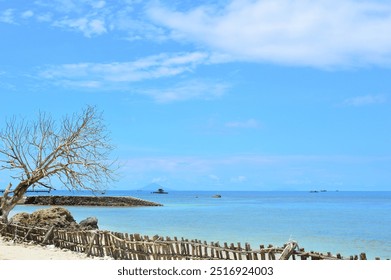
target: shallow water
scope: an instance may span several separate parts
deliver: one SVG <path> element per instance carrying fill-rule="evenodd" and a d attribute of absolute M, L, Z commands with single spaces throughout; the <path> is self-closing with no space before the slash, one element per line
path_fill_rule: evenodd
<path fill-rule="evenodd" d="M 129 195 L 165 204 L 163 207 L 138 207 L 132 208 L 110 207 L 67 207 L 78 222 L 89 216 L 97 216 L 100 228 L 118 232 L 139 233 L 143 235 L 158 235 L 210 241 L 251 243 L 252 248 L 258 248 L 259 244 L 281 246 L 292 238 L 307 250 L 323 252 L 340 253 L 344 256 L 357 255 L 364 251 L 369 259 L 379 257 L 383 259 L 391 258 L 391 192 L 324 192 L 320 193 L 298 192 L 220 192 L 221 198 L 212 198 L 215 192 L 196 191 L 192 192 L 171 192 L 166 195 L 137 191 L 109 191 L 105 195 Z M 35 206 L 18 206 L 11 212 L 11 216 L 18 212 L 32 212 L 41 207 Z M 55 194 L 65 194 L 58 190 Z"/>

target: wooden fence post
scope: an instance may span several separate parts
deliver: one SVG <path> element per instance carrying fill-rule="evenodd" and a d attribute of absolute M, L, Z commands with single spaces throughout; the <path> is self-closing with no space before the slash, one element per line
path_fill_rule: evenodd
<path fill-rule="evenodd" d="M 245 249 L 247 253 L 246 255 L 246 259 L 248 260 L 252 260 L 251 247 L 249 243 L 245 243 Z"/>
<path fill-rule="evenodd" d="M 87 253 L 87 257 L 89 257 L 91 255 L 93 246 L 94 244 L 97 233 L 95 232 L 94 232 L 91 238 L 88 248 Z"/>
<path fill-rule="evenodd" d="M 260 245 L 260 250 L 261 260 L 266 260 L 266 259 L 265 250 L 264 252 L 265 248 L 264 245 Z"/>
<path fill-rule="evenodd" d="M 53 231 L 55 227 L 56 226 L 52 226 L 47 233 L 44 238 L 42 242 L 42 244 L 45 244 L 49 239 L 53 233 Z"/>
<path fill-rule="evenodd" d="M 268 255 L 268 259 L 270 260 L 274 260 L 276 259 L 275 256 L 273 248 L 274 246 L 270 244 L 269 244 L 268 248 L 269 250 Z"/>
<path fill-rule="evenodd" d="M 181 248 L 181 246 L 179 246 L 179 242 L 177 237 L 174 237 L 175 245 L 177 254 L 180 256 L 182 255 Z"/>
<path fill-rule="evenodd" d="M 190 259 L 231 259 L 240 260 L 244 259 L 251 260 L 275 260 L 277 255 L 281 259 L 321 260 L 330 259 L 343 259 L 340 253 L 334 256 L 329 252 L 326 254 L 315 252 L 306 252 L 303 248 L 297 249 L 297 242 L 291 242 L 284 245 L 284 247 L 275 247 L 271 245 L 267 248 L 260 244 L 260 250 L 252 250 L 250 244 L 246 243 L 242 249 L 240 242 L 236 246 L 231 242 L 230 248 L 226 242 L 222 246 L 217 242 L 211 242 L 209 245 L 207 241 L 182 239 L 180 240 L 176 237 L 173 239 L 156 236 L 152 238 L 148 236 L 143 237 L 138 234 L 125 234 L 106 231 L 78 231 L 58 230 L 53 226 L 49 228 L 27 227 L 15 224 L 5 224 L 0 222 L 0 235 L 25 240 L 32 240 L 37 243 L 44 244 L 50 243 L 60 248 L 66 248 L 73 251 L 86 253 L 88 257 L 92 255 L 95 256 L 107 256 L 117 259 L 136 259 L 140 260 L 157 259 L 171 260 Z M 359 260 L 367 260 L 367 256 L 364 252 L 359 255 L 353 255 L 349 259 Z"/>
<path fill-rule="evenodd" d="M 29 228 L 29 229 L 23 239 L 25 241 L 26 241 L 33 229 L 33 227 Z"/>

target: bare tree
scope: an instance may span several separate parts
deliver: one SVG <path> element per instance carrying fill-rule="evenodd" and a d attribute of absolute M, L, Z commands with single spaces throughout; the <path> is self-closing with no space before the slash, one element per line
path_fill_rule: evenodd
<path fill-rule="evenodd" d="M 81 113 L 65 117 L 59 122 L 54 121 L 48 114 L 40 113 L 37 121 L 30 121 L 20 120 L 14 117 L 6 122 L 5 127 L 0 133 L 0 170 L 7 170 L 12 174 L 12 178 L 19 183 L 13 188 L 11 182 L 4 191 L 0 206 L 1 221 L 7 222 L 9 213 L 23 196 L 30 187 L 40 186 L 49 190 L 53 189 L 52 183 L 60 183 L 69 189 L 79 190 L 83 189 L 95 191 L 104 189 L 114 180 L 116 168 L 114 160 L 110 160 L 110 154 L 113 149 L 104 124 L 101 113 L 97 112 L 96 108 L 88 106 Z"/>

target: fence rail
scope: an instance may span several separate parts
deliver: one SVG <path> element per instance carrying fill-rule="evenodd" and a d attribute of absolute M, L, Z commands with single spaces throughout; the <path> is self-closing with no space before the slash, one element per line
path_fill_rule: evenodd
<path fill-rule="evenodd" d="M 200 241 L 174 237 L 172 240 L 170 237 L 155 236 L 151 237 L 138 234 L 132 234 L 98 230 L 88 230 L 72 231 L 53 227 L 49 228 L 27 227 L 15 224 L 5 224 L 0 222 L 0 235 L 15 240 L 33 242 L 37 244 L 46 245 L 52 244 L 59 248 L 66 249 L 77 252 L 84 253 L 88 256 L 95 257 L 109 257 L 114 259 L 129 260 L 273 260 L 280 259 L 303 260 L 332 260 L 345 259 L 340 254 L 332 255 L 331 253 L 323 254 L 315 252 L 305 252 L 304 248 L 299 249 L 296 242 L 290 242 L 281 247 L 269 246 L 260 245 L 259 249 L 255 250 L 251 249 L 250 244 L 246 243 L 242 247 L 241 243 L 234 244 Z M 367 256 L 363 253 L 359 256 L 351 256 L 346 259 L 358 259 L 365 260 Z"/>

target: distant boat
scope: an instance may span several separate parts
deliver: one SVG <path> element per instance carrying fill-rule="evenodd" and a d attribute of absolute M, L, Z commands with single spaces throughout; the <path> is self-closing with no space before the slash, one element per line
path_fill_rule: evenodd
<path fill-rule="evenodd" d="M 168 194 L 168 192 L 165 192 L 164 189 L 160 188 L 156 191 L 155 191 L 151 193 L 158 194 Z"/>
<path fill-rule="evenodd" d="M 215 194 L 217 195 L 213 195 L 212 198 L 219 198 L 223 197 L 219 194 Z"/>
<path fill-rule="evenodd" d="M 327 190 L 311 190 L 310 193 L 316 193 L 323 192 L 327 192 Z"/>

